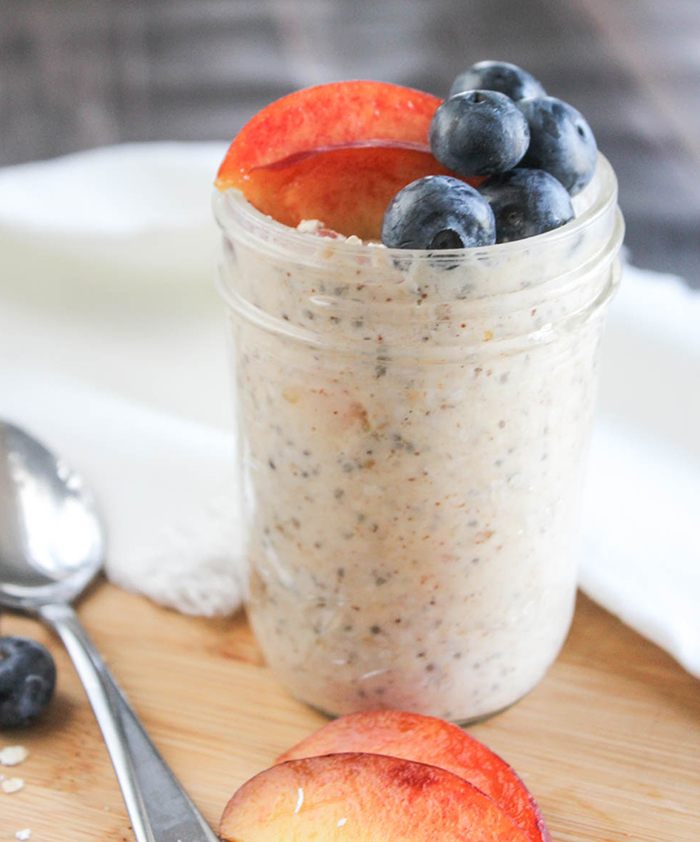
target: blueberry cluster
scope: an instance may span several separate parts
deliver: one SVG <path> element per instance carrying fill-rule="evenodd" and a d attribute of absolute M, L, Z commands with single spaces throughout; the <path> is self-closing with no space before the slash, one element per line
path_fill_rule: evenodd
<path fill-rule="evenodd" d="M 541 84 L 525 70 L 506 62 L 482 61 L 462 72 L 453 83 L 449 97 L 437 110 L 430 125 L 429 140 L 433 155 L 441 164 L 461 176 L 486 177 L 475 189 L 456 177 L 430 176 L 414 181 L 396 195 L 387 208 L 382 225 L 382 241 L 387 247 L 421 249 L 467 248 L 524 239 L 560 227 L 575 217 L 570 198 L 582 190 L 593 177 L 597 156 L 596 140 L 585 118 L 569 104 L 546 94 Z"/>

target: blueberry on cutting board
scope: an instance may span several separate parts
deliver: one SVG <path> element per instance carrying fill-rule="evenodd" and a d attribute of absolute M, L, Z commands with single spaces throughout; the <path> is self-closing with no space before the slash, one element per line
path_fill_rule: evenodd
<path fill-rule="evenodd" d="M 384 215 L 381 236 L 382 243 L 389 248 L 438 250 L 485 246 L 494 244 L 496 233 L 494 215 L 488 203 L 477 190 L 458 179 L 447 176 L 427 176 L 411 183 L 397 193 L 390 203 Z"/>
<path fill-rule="evenodd" d="M 31 723 L 46 707 L 52 698 L 56 681 L 56 667 L 50 652 L 42 645 L 35 641 L 23 637 L 8 636 L 0 638 L 0 729 L 19 727 Z"/>
<path fill-rule="evenodd" d="M 519 166 L 545 170 L 559 180 L 572 196 L 580 192 L 589 182 L 593 176 L 597 159 L 597 146 L 594 135 L 587 121 L 579 111 L 569 104 L 554 97 L 545 96 L 522 100 L 517 104 L 529 123 L 530 144 Z"/>
<path fill-rule="evenodd" d="M 452 85 L 449 93 L 450 97 L 467 90 L 479 89 L 496 91 L 504 94 L 513 100 L 542 96 L 546 95 L 546 91 L 538 80 L 528 72 L 516 65 L 508 62 L 486 60 L 474 64 L 458 75 Z"/>
<path fill-rule="evenodd" d="M 502 243 L 514 241 L 534 236 L 558 228 L 575 217 L 569 195 L 563 185 L 551 175 L 541 170 L 518 168 L 508 172 L 492 176 L 479 186 L 479 190 L 489 202 L 495 218 L 497 242 Z"/>
<path fill-rule="evenodd" d="M 430 124 L 429 139 L 431 150 L 435 158 L 447 168 L 461 175 L 470 176 L 488 175 L 509 170 L 519 162 L 528 148 L 530 133 L 526 119 L 515 103 L 506 95 L 495 91 L 471 90 L 453 96 L 438 107 Z"/>

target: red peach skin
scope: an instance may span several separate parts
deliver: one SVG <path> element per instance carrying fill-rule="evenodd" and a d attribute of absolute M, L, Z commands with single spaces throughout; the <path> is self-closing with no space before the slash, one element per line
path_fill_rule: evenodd
<path fill-rule="evenodd" d="M 218 172 L 217 185 L 222 191 L 232 186 L 243 187 L 246 174 L 257 167 L 265 167 L 303 153 L 379 141 L 387 145 L 414 145 L 429 151 L 428 132 L 431 118 L 442 101 L 435 96 L 397 85 L 371 81 L 346 81 L 316 86 L 297 91 L 274 102 L 255 115 L 242 129 L 232 143 Z"/>
<path fill-rule="evenodd" d="M 290 761 L 268 769 L 247 782 L 234 794 L 224 810 L 219 830 L 222 842 L 392 842 L 527 842 L 527 837 L 498 805 L 466 781 L 442 769 L 401 759 L 373 754 L 347 753 Z"/>
<path fill-rule="evenodd" d="M 443 768 L 463 778 L 488 795 L 507 812 L 532 842 L 551 842 L 551 838 L 538 805 L 514 770 L 501 758 L 457 726 L 437 718 L 391 710 L 361 712 L 344 716 L 329 723 L 283 754 L 277 762 L 298 758 L 342 752 L 366 752 L 394 756 Z"/>

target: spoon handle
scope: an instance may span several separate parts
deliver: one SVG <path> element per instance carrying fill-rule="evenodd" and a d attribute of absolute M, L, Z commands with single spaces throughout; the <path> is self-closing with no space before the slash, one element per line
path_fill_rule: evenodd
<path fill-rule="evenodd" d="M 74 663 L 100 727 L 121 788 L 137 842 L 218 842 L 217 838 L 165 762 L 141 724 L 135 712 L 118 686 L 72 608 L 65 603 L 40 606 L 38 613 L 58 633 Z"/>

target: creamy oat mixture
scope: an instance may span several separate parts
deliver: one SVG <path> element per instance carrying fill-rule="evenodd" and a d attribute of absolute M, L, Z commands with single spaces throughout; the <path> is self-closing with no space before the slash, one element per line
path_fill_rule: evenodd
<path fill-rule="evenodd" d="M 444 253 L 439 259 L 396 257 L 397 252 L 299 234 L 255 215 L 234 190 L 219 199 L 218 218 L 228 236 L 224 275 L 236 369 L 241 471 L 244 484 L 250 570 L 249 617 L 269 665 L 293 695 L 327 712 L 340 714 L 363 708 L 393 707 L 465 722 L 510 706 L 537 683 L 558 653 L 571 621 L 576 583 L 577 511 L 595 395 L 597 350 L 604 306 L 616 281 L 613 260 L 620 242 L 613 207 L 577 234 L 491 247 L 466 260 Z M 595 202 L 600 176 L 581 198 L 580 208 Z"/>

